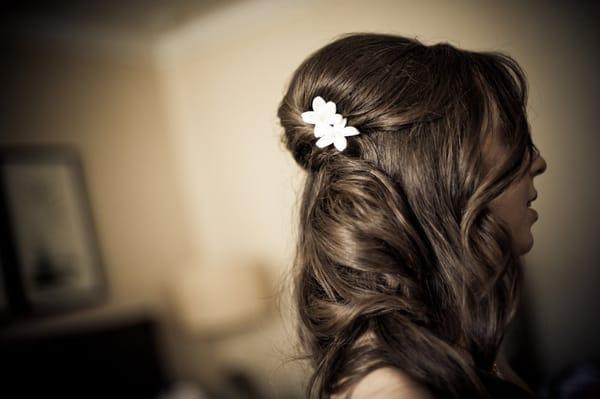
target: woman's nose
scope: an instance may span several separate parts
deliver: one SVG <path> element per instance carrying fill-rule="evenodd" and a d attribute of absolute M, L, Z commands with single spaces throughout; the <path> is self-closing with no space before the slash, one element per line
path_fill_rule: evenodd
<path fill-rule="evenodd" d="M 541 155 L 537 154 L 535 161 L 533 162 L 532 169 L 532 173 L 533 177 L 537 176 L 545 172 L 547 168 L 547 164 L 546 161 Z"/>

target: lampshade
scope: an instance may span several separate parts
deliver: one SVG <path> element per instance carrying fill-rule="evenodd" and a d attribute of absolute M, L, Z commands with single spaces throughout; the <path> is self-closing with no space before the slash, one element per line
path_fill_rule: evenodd
<path fill-rule="evenodd" d="M 270 294 L 268 276 L 266 268 L 257 264 L 238 264 L 215 266 L 197 265 L 184 267 L 175 277 L 171 289 L 171 298 L 177 318 L 186 331 L 192 333 L 214 335 L 239 329 L 261 318 L 268 310 L 272 295 Z"/>

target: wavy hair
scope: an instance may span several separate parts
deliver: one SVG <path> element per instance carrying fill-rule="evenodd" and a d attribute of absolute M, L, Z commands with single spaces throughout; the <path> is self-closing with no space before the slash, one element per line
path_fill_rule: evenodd
<path fill-rule="evenodd" d="M 369 33 L 345 34 L 310 55 L 294 73 L 278 109 L 278 117 L 284 131 L 280 140 L 307 173 L 299 205 L 297 239 L 293 269 L 293 295 L 298 318 L 298 333 L 305 356 L 314 368 L 307 386 L 307 398 L 320 399 L 353 386 L 360 378 L 380 367 L 397 367 L 441 397 L 489 397 L 476 371 L 490 371 L 503 338 L 505 328 L 516 312 L 522 275 L 520 257 L 512 251 L 510 229 L 489 210 L 488 204 L 513 182 L 526 174 L 536 148 L 532 141 L 526 116 L 527 86 L 523 71 L 513 59 L 503 53 L 466 51 L 445 43 L 427 46 L 417 40 L 394 35 Z M 315 146 L 314 127 L 303 122 L 300 113 L 309 110 L 315 95 L 336 102 L 338 112 L 362 133 L 348 138 L 348 147 L 341 153 L 332 146 L 321 149 Z M 498 137 L 506 150 L 506 157 L 492 168 L 485 165 L 484 144 L 491 136 Z"/>

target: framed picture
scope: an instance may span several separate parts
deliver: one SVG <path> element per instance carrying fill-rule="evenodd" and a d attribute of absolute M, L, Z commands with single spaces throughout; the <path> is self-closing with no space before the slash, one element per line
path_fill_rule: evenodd
<path fill-rule="evenodd" d="M 13 314 L 41 314 L 97 304 L 106 296 L 106 286 L 81 161 L 75 147 L 61 146 L 22 147 L 0 147 L 0 216 L 2 220 L 2 245 L 0 249 L 2 272 L 0 291 L 0 313 L 2 308 L 2 290 L 5 294 L 7 311 Z"/>

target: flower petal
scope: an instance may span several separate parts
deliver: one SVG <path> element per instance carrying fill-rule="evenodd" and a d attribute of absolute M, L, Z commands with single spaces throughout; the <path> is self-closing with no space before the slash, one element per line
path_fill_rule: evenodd
<path fill-rule="evenodd" d="M 347 141 L 345 137 L 343 136 L 335 136 L 334 139 L 334 145 L 339 151 L 343 151 L 346 147 L 347 145 Z"/>
<path fill-rule="evenodd" d="M 312 103 L 312 107 L 314 111 L 318 111 L 321 108 L 326 106 L 325 101 L 322 97 L 318 96 L 317 96 L 313 99 Z"/>
<path fill-rule="evenodd" d="M 325 104 L 324 111 L 328 113 L 330 115 L 335 115 L 336 113 L 336 105 L 334 102 L 330 101 Z"/>
<path fill-rule="evenodd" d="M 313 111 L 306 111 L 301 114 L 302 120 L 307 123 L 311 124 L 315 124 L 318 118 L 317 117 L 317 113 Z"/>
<path fill-rule="evenodd" d="M 315 137 L 318 137 L 329 136 L 333 135 L 333 128 L 332 126 L 328 124 L 319 123 L 315 125 L 314 132 Z"/>
<path fill-rule="evenodd" d="M 317 119 L 316 124 L 330 124 L 330 119 L 331 119 L 330 115 L 323 112 L 323 109 L 321 109 L 317 115 L 318 121 Z"/>
<path fill-rule="evenodd" d="M 316 143 L 316 144 L 319 148 L 323 148 L 333 143 L 334 139 L 333 136 L 331 136 L 327 135 L 329 136 L 324 136 L 319 139 Z"/>
<path fill-rule="evenodd" d="M 342 119 L 342 115 L 337 113 L 330 118 L 330 123 L 334 125 L 337 125 L 341 123 Z"/>
<path fill-rule="evenodd" d="M 346 126 L 348 127 L 344 127 L 342 131 L 343 136 L 350 136 L 357 135 L 360 133 L 355 127 L 351 126 Z"/>

